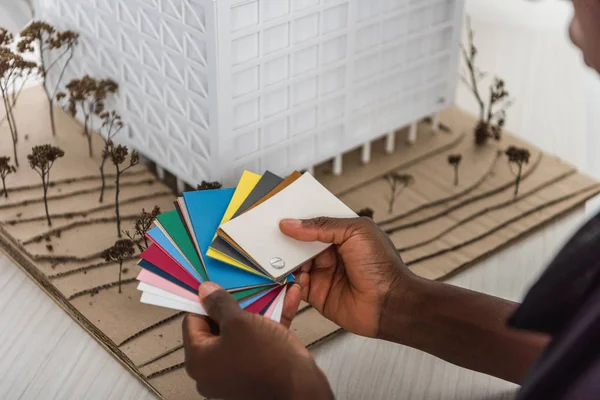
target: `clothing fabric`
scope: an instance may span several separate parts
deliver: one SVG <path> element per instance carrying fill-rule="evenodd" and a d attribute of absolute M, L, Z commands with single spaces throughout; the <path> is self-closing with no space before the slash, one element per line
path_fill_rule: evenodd
<path fill-rule="evenodd" d="M 536 362 L 522 384 L 516 400 L 547 399 L 562 399 L 577 400 L 600 399 L 600 213 L 588 221 L 569 241 L 550 264 L 540 278 L 532 287 L 521 305 L 508 320 L 509 327 L 549 334 L 553 339 Z"/>

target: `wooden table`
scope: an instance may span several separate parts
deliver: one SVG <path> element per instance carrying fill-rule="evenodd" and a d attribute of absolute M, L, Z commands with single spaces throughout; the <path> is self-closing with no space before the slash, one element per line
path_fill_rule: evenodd
<path fill-rule="evenodd" d="M 519 99 L 509 115 L 508 127 L 547 151 L 557 154 L 581 168 L 600 175 L 600 171 L 590 170 L 587 160 L 590 145 L 599 141 L 590 139 L 586 131 L 593 125 L 586 101 L 587 80 L 576 52 L 568 45 L 565 32 L 567 2 L 548 2 L 540 7 L 559 7 L 545 10 L 544 26 L 531 26 L 531 18 L 515 18 L 531 11 L 512 0 L 471 0 L 466 6 L 477 32 L 483 70 L 494 70 L 507 81 L 508 89 Z M 13 264 L 0 254 L 0 399 L 151 399 L 153 395 L 104 350 Z M 318 362 L 326 372 L 338 399 L 497 399 L 512 398 L 516 389 L 515 385 L 448 364 L 432 356 L 401 346 L 362 338 L 349 334 L 343 334 L 313 350 Z M 518 301 L 547 262 L 584 217 L 584 207 L 451 279 L 450 283 Z M 474 105 L 465 89 L 459 89 L 457 97 L 459 105 L 472 109 Z"/>

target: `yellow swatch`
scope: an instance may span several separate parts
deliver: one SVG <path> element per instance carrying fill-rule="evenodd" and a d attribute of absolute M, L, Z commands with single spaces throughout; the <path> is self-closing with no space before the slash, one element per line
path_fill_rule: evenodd
<path fill-rule="evenodd" d="M 231 201 L 221 221 L 221 225 L 230 220 L 246 199 L 258 183 L 262 176 L 248 171 L 244 171 L 235 191 Z M 205 255 L 233 266 L 255 274 L 261 276 L 265 276 L 262 273 L 210 247 Z"/>

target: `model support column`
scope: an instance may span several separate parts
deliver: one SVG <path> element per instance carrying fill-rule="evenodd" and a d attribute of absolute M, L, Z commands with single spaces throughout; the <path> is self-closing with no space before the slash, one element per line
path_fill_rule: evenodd
<path fill-rule="evenodd" d="M 157 165 L 156 168 L 156 172 L 157 178 L 161 181 L 163 181 L 165 178 L 165 170 Z"/>
<path fill-rule="evenodd" d="M 433 132 L 438 132 L 440 128 L 440 113 L 438 112 L 432 115 L 432 128 Z"/>
<path fill-rule="evenodd" d="M 412 144 L 416 142 L 417 136 L 417 122 L 413 122 L 409 127 L 408 138 L 408 143 Z"/>
<path fill-rule="evenodd" d="M 385 142 L 385 149 L 386 153 L 390 154 L 394 152 L 395 150 L 395 131 L 391 131 L 386 137 Z"/>
<path fill-rule="evenodd" d="M 178 194 L 181 194 L 185 192 L 185 182 L 180 179 L 177 179 L 177 190 Z"/>
<path fill-rule="evenodd" d="M 361 159 L 362 163 L 365 164 L 369 163 L 371 159 L 371 142 L 367 142 L 362 146 Z"/>
<path fill-rule="evenodd" d="M 338 176 L 342 174 L 342 164 L 343 166 L 342 159 L 342 155 L 340 154 L 333 159 L 333 166 L 332 171 L 335 176 Z"/>

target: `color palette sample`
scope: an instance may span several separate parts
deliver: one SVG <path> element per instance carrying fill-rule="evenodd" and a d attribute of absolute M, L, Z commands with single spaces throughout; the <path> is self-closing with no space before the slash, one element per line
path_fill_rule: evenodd
<path fill-rule="evenodd" d="M 245 170 L 236 188 L 215 189 L 187 192 L 175 202 L 175 209 L 157 216 L 155 226 L 146 235 L 152 244 L 141 254 L 139 265 L 143 269 L 138 276 L 138 289 L 143 292 L 141 302 L 204 315 L 207 315 L 198 298 L 198 288 L 201 283 L 209 281 L 218 284 L 230 293 L 245 310 L 279 321 L 281 316 L 286 290 L 286 284 L 294 280 L 292 273 L 303 264 L 327 248 L 329 244 L 298 242 L 284 235 L 279 229 L 279 221 L 284 218 L 300 219 L 321 216 L 352 218 L 357 215 L 308 174 L 293 173 L 284 179 L 268 171 L 260 175 Z"/>

